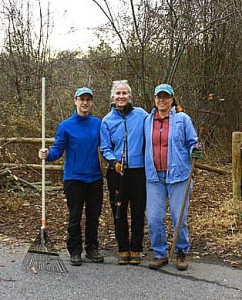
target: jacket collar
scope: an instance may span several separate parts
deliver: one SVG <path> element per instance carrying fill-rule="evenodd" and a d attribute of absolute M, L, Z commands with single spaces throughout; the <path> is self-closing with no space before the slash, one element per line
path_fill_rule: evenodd
<path fill-rule="evenodd" d="M 82 122 L 87 121 L 90 117 L 90 115 L 82 116 L 77 113 L 76 108 L 73 113 L 73 116 L 78 120 Z"/>
<path fill-rule="evenodd" d="M 113 110 L 117 111 L 119 113 L 124 116 L 125 116 L 131 112 L 134 108 L 131 103 L 127 103 L 126 107 L 125 105 L 123 112 L 122 110 L 118 110 L 115 105 L 114 103 L 112 106 Z"/>

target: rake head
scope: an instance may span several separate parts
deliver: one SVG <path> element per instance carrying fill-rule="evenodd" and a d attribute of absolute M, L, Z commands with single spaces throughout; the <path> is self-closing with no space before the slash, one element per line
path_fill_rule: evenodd
<path fill-rule="evenodd" d="M 35 271 L 42 270 L 59 273 L 67 273 L 68 271 L 64 263 L 60 257 L 58 253 L 51 242 L 45 230 L 41 228 L 40 232 L 33 243 L 28 250 L 23 260 L 22 265 L 25 269 L 30 269 Z"/>

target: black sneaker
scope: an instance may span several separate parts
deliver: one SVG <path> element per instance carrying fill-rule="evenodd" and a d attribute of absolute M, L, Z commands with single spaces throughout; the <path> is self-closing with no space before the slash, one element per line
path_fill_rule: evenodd
<path fill-rule="evenodd" d="M 98 263 L 103 263 L 104 261 L 103 255 L 102 257 L 96 248 L 92 248 L 87 250 L 86 249 L 86 253 L 85 257 L 91 260 L 93 261 L 91 262 Z"/>
<path fill-rule="evenodd" d="M 82 263 L 81 254 L 74 254 L 76 255 L 71 255 L 70 262 L 70 264 L 74 266 L 78 266 L 82 265 Z"/>

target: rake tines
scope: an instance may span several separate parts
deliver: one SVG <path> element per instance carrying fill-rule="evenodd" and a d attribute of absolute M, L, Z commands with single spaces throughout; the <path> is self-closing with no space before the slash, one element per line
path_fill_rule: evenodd
<path fill-rule="evenodd" d="M 41 229 L 40 234 L 36 238 L 32 245 L 30 247 L 23 260 L 22 265 L 25 269 L 30 269 L 36 271 L 40 270 L 44 270 L 49 272 L 62 273 L 67 273 L 68 271 L 64 263 L 55 250 L 46 233 L 45 230 Z"/>
<path fill-rule="evenodd" d="M 28 252 L 25 256 L 22 265 L 25 269 L 36 270 L 34 271 L 42 270 L 50 272 L 61 273 L 67 273 L 68 271 L 65 265 L 58 255 L 51 255 L 47 255 L 44 253 L 34 253 Z"/>

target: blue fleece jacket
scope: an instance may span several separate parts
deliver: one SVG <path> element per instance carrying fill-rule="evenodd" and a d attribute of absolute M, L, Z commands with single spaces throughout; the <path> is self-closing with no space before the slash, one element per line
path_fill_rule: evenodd
<path fill-rule="evenodd" d="M 64 180 L 77 180 L 88 183 L 98 180 L 102 178 L 98 155 L 98 149 L 100 138 L 100 129 L 101 121 L 99 118 L 92 116 L 81 116 L 74 112 L 72 116 L 62 122 L 58 126 L 54 144 L 50 149 L 46 161 L 53 161 L 59 159 L 66 150 L 65 156 L 64 171 Z"/>
<path fill-rule="evenodd" d="M 186 180 L 189 176 L 191 168 L 190 154 L 198 142 L 198 139 L 196 131 L 189 116 L 183 112 L 177 113 L 175 107 L 173 107 L 170 112 L 169 117 L 168 149 L 168 155 L 167 170 L 166 183 L 174 183 Z M 145 165 L 146 177 L 147 181 L 152 182 L 158 182 L 159 180 L 156 169 L 154 165 L 153 149 L 152 144 L 153 122 L 156 109 L 155 107 L 145 121 L 145 137 L 146 141 L 145 156 Z"/>
<path fill-rule="evenodd" d="M 124 142 L 124 135 L 127 130 L 127 160 L 128 168 L 137 168 L 144 167 L 144 122 L 145 118 L 148 114 L 144 109 L 137 107 L 132 107 L 134 108 L 125 115 L 119 110 L 113 107 L 111 111 L 104 117 L 102 121 L 100 134 L 101 142 L 100 149 L 104 157 L 108 161 L 121 161 L 121 154 L 123 150 Z"/>

